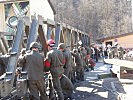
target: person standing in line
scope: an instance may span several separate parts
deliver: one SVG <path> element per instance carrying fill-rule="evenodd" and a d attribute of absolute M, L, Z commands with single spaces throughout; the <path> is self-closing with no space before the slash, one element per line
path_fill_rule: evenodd
<path fill-rule="evenodd" d="M 54 89 L 56 90 L 58 96 L 58 100 L 64 100 L 64 98 L 61 86 L 60 79 L 61 78 L 63 73 L 64 73 L 64 69 L 63 67 L 65 63 L 65 59 L 63 55 L 63 52 L 54 48 L 55 42 L 55 41 L 51 39 L 47 41 L 48 47 L 49 52 L 48 52 L 44 61 L 45 63 L 45 67 L 49 68 L 50 72 L 51 72 Z"/>
<path fill-rule="evenodd" d="M 46 89 L 44 77 L 44 58 L 39 52 L 39 44 L 36 42 L 32 42 L 30 45 L 30 51 L 26 52 L 26 54 L 20 59 L 18 60 L 20 60 L 18 65 L 21 67 L 25 67 L 22 65 L 25 65 L 27 71 L 28 77 L 28 83 L 29 89 L 31 96 L 31 100 L 49 100 L 47 96 L 46 95 Z M 41 96 L 41 97 L 40 99 L 39 92 Z"/>
<path fill-rule="evenodd" d="M 80 54 L 79 54 L 77 49 L 73 49 L 73 53 L 72 51 L 71 53 L 74 58 L 74 59 L 76 66 L 76 79 L 80 81 L 81 80 L 82 80 L 81 74 L 83 67 L 82 59 L 81 58 Z"/>
<path fill-rule="evenodd" d="M 64 75 L 68 77 L 70 79 L 71 79 L 70 75 L 71 65 L 71 59 L 72 61 L 71 56 L 71 52 L 70 51 L 66 49 L 66 47 L 64 43 L 60 43 L 58 46 L 58 50 L 61 50 L 63 52 L 65 59 L 64 71 Z"/>

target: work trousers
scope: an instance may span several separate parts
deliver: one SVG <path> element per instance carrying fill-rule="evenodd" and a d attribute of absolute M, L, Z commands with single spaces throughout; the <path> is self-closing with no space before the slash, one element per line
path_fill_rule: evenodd
<path fill-rule="evenodd" d="M 46 88 L 44 80 L 43 79 L 41 80 L 29 80 L 28 82 L 29 88 L 31 95 L 31 100 L 44 100 L 48 100 L 48 97 L 46 95 Z M 39 93 L 40 91 L 41 99 L 40 98 Z"/>
<path fill-rule="evenodd" d="M 77 68 L 76 71 L 76 79 L 79 80 L 84 80 L 84 68 Z"/>
<path fill-rule="evenodd" d="M 58 96 L 58 100 L 64 100 L 64 96 L 63 95 L 60 81 L 59 77 L 53 77 L 53 84 L 54 88 L 56 91 Z"/>

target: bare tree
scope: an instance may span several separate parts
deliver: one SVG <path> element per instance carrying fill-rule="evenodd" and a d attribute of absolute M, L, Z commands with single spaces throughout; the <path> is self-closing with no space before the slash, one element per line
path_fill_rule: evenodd
<path fill-rule="evenodd" d="M 127 33 L 132 31 L 132 19 L 131 21 L 132 16 L 131 1 L 129 0 L 51 0 L 57 12 L 56 19 L 59 23 L 60 21 L 66 23 L 83 31 L 89 33 L 91 32 L 95 38 L 100 38 L 104 36 L 109 36 L 119 34 Z"/>

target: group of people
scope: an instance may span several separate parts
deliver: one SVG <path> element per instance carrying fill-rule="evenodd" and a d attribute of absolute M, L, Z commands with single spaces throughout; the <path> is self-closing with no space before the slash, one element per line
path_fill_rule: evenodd
<path fill-rule="evenodd" d="M 103 54 L 105 59 L 108 59 L 106 58 L 111 59 L 115 58 L 122 59 L 123 59 L 124 51 L 124 49 L 120 46 L 117 45 L 119 44 L 115 44 L 114 46 L 109 45 L 103 49 Z"/>
<path fill-rule="evenodd" d="M 125 58 L 123 57 L 126 52 L 124 48 L 118 45 L 118 43 L 115 43 L 112 47 L 109 43 L 108 45 L 104 47 L 105 46 L 97 46 L 96 44 L 92 45 L 91 46 L 91 55 L 94 60 L 95 58 L 95 60 L 97 63 L 99 58 L 109 59 L 118 58 L 116 59 L 121 59 L 121 60 Z"/>
<path fill-rule="evenodd" d="M 30 45 L 30 49 L 29 51 L 21 52 L 21 54 L 18 61 L 18 67 L 22 67 L 22 71 L 27 71 L 28 79 L 28 86 L 30 93 L 31 97 L 31 100 L 52 100 L 55 96 L 55 92 L 57 95 L 58 100 L 67 100 L 67 98 L 71 99 L 73 98 L 72 93 L 73 95 L 74 88 L 73 84 L 76 82 L 83 81 L 84 79 L 84 73 L 85 69 L 88 69 L 89 65 L 93 71 L 95 69 L 92 69 L 95 65 L 95 63 L 91 57 L 89 47 L 85 46 L 82 46 L 74 47 L 72 51 L 70 49 L 68 45 L 67 47 L 64 43 L 60 43 L 56 49 L 55 45 L 55 41 L 51 39 L 47 41 L 48 51 L 46 57 L 39 53 L 39 43 L 35 42 L 32 42 Z M 52 77 L 50 82 L 49 83 L 49 93 L 50 91 L 49 96 L 46 92 L 47 90 L 46 81 L 44 75 L 44 74 L 48 74 Z M 18 74 L 16 75 L 22 75 L 20 74 L 22 73 Z"/>

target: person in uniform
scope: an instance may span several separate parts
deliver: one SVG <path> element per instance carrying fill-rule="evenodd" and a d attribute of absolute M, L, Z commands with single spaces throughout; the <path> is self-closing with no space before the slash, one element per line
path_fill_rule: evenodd
<path fill-rule="evenodd" d="M 84 78 L 84 58 L 83 54 L 81 50 L 82 50 L 82 46 L 78 46 L 78 52 L 81 58 L 82 66 L 80 73 L 80 80 L 82 80 L 83 82 Z"/>
<path fill-rule="evenodd" d="M 65 63 L 65 58 L 64 60 L 63 52 L 54 48 L 55 43 L 54 40 L 51 39 L 47 41 L 48 47 L 49 52 L 48 52 L 44 61 L 45 61 L 45 65 L 44 63 L 45 67 L 47 67 L 48 69 L 48 66 L 51 73 L 53 80 L 52 78 L 54 89 L 56 90 L 58 97 L 59 100 L 64 100 L 64 98 L 62 90 L 60 81 L 60 77 L 62 77 L 63 72 L 64 74 L 64 69 L 63 67 Z"/>
<path fill-rule="evenodd" d="M 76 66 L 74 62 L 74 58 L 75 57 L 71 56 L 71 60 L 72 58 L 71 62 L 71 66 L 72 70 L 71 75 L 71 80 L 74 85 L 76 82 Z M 71 52 L 71 51 L 70 50 L 70 52 Z"/>
<path fill-rule="evenodd" d="M 70 79 L 71 79 L 70 75 L 71 65 L 71 59 L 72 61 L 71 56 L 71 52 L 70 51 L 66 49 L 66 47 L 64 43 L 60 43 L 58 46 L 58 50 L 61 50 L 63 52 L 65 59 L 64 71 L 64 75 L 65 75 Z"/>
<path fill-rule="evenodd" d="M 83 67 L 82 59 L 81 58 L 80 54 L 79 54 L 77 49 L 74 49 L 72 53 L 71 51 L 72 56 L 74 57 L 74 61 L 76 65 L 76 79 L 78 80 L 82 80 L 82 76 L 81 75 Z"/>
<path fill-rule="evenodd" d="M 121 47 L 119 47 L 118 50 L 118 55 L 119 59 L 121 59 L 122 61 L 124 53 L 124 49 Z"/>
<path fill-rule="evenodd" d="M 48 97 L 46 95 L 46 89 L 44 77 L 44 67 L 43 62 L 44 64 L 44 59 L 42 55 L 39 52 L 39 44 L 36 42 L 32 42 L 30 45 L 30 51 L 26 52 L 26 53 L 23 57 L 19 63 L 20 68 L 21 67 L 25 67 L 22 65 L 25 65 L 27 70 L 28 78 L 28 82 L 29 90 L 31 95 L 31 99 L 34 100 L 40 100 L 39 92 L 41 96 L 41 100 L 48 100 Z"/>

